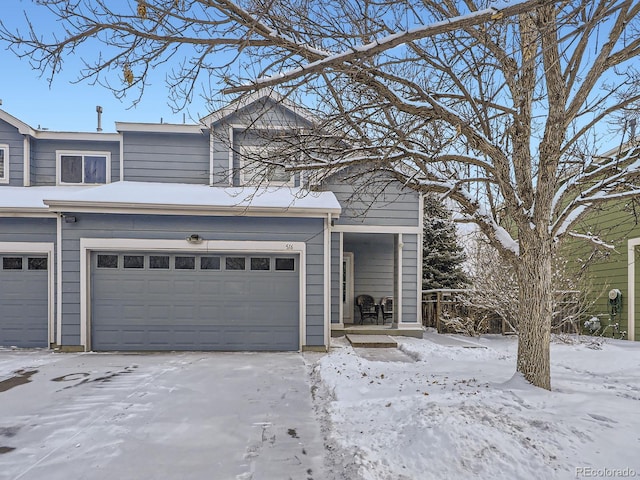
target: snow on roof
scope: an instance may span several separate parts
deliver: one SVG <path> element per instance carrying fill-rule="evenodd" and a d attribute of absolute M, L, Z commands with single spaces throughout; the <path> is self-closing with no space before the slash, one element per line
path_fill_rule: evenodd
<path fill-rule="evenodd" d="M 173 210 L 193 210 L 210 212 L 220 210 L 227 212 L 242 213 L 265 211 L 271 213 L 313 213 L 324 214 L 329 213 L 340 214 L 341 208 L 333 192 L 310 192 L 306 189 L 287 187 L 214 187 L 203 185 L 123 181 L 75 191 L 52 190 L 44 199 L 44 203 L 55 209 L 89 210 L 94 209 L 137 209 L 160 210 L 160 214 Z"/>
<path fill-rule="evenodd" d="M 22 187 L 4 186 L 0 188 L 0 211 L 7 210 L 15 211 L 22 210 L 47 212 L 50 209 L 43 203 L 44 198 L 63 193 L 68 194 L 93 187 L 81 186 L 52 186 Z"/>

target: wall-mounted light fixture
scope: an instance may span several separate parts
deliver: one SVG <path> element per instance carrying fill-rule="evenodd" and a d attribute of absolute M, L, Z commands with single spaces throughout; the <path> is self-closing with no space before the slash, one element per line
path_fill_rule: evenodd
<path fill-rule="evenodd" d="M 77 221 L 77 217 L 73 216 L 65 215 L 63 215 L 64 221 L 66 223 L 76 223 Z"/>
<path fill-rule="evenodd" d="M 194 244 L 198 244 L 202 243 L 204 239 L 199 235 L 197 234 L 192 234 L 186 238 L 186 241 L 189 243 Z"/>

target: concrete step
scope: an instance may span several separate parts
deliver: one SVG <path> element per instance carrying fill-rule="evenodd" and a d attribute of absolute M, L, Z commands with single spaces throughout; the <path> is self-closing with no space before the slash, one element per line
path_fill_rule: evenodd
<path fill-rule="evenodd" d="M 345 335 L 375 335 L 404 336 L 418 338 L 422 338 L 424 330 L 421 326 L 413 329 L 402 328 L 404 329 L 393 328 L 389 326 L 379 326 L 375 325 L 373 326 L 351 326 L 341 329 L 334 328 L 331 333 L 332 337 L 339 337 Z"/>
<path fill-rule="evenodd" d="M 352 346 L 356 348 L 397 348 L 397 341 L 390 336 L 386 335 L 369 335 L 347 334 L 346 337 Z"/>

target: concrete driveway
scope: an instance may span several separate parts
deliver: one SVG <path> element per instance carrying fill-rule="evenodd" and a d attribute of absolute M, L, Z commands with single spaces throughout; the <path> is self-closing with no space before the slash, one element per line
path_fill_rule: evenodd
<path fill-rule="evenodd" d="M 0 351 L 0 479 L 86 479 L 269 479 L 323 479 L 323 446 L 319 425 L 313 413 L 308 377 L 302 356 L 296 353 L 63 354 L 45 351 Z"/>

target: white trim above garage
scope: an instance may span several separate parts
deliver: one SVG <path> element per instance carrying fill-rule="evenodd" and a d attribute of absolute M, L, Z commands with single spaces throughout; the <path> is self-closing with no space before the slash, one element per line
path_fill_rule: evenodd
<path fill-rule="evenodd" d="M 90 309 L 91 302 L 90 298 L 91 292 L 90 277 L 91 253 L 95 251 L 131 251 L 150 252 L 157 251 L 170 252 L 212 253 L 214 252 L 288 254 L 299 255 L 299 343 L 300 349 L 305 345 L 306 329 L 306 244 L 302 242 L 256 241 L 208 241 L 204 240 L 200 243 L 190 243 L 186 240 L 129 239 L 93 238 L 80 238 L 80 313 L 81 317 L 80 332 L 80 341 L 86 352 L 91 350 L 90 324 L 91 320 Z"/>
<path fill-rule="evenodd" d="M 0 253 L 27 254 L 34 254 L 47 255 L 48 281 L 48 318 L 47 322 L 48 328 L 48 334 L 47 336 L 49 344 L 55 343 L 54 330 L 54 274 L 55 268 L 54 243 L 42 242 L 0 242 Z"/>

